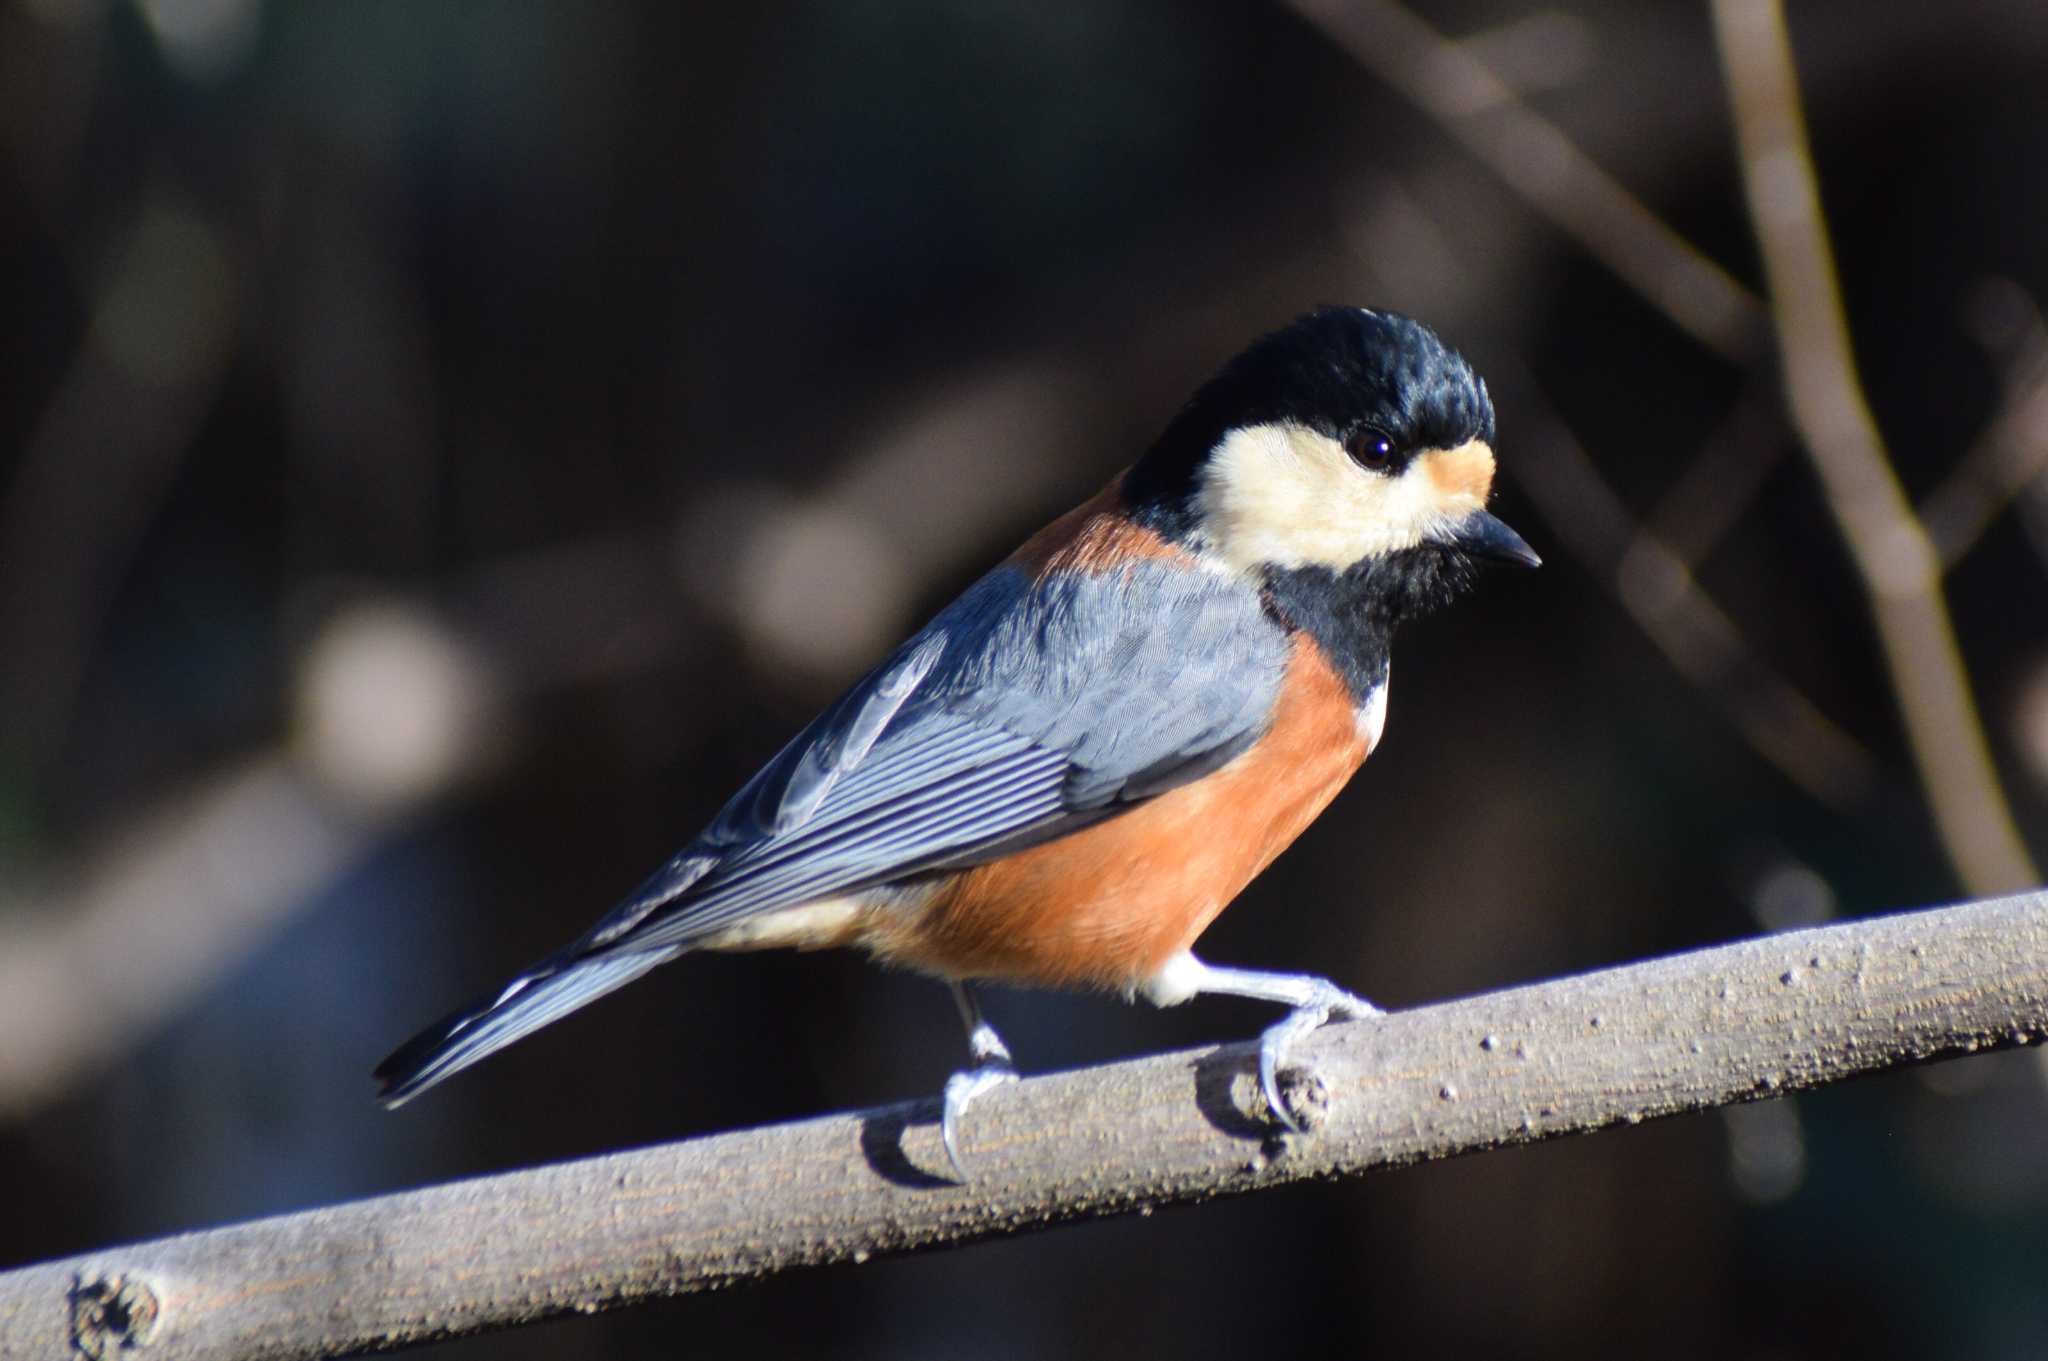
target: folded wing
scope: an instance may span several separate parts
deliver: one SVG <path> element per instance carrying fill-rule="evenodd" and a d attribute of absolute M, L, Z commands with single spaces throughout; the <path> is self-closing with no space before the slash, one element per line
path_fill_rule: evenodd
<path fill-rule="evenodd" d="M 735 796 L 700 836 L 577 941 L 479 1005 L 458 1012 L 393 1055 L 378 1072 L 392 1104 L 719 932 L 762 913 L 983 861 L 1084 827 L 1217 768 L 1257 741 L 1271 719 L 1290 645 L 1250 587 L 1235 579 L 1143 562 L 1101 575 L 1072 574 L 1037 580 L 1009 565 L 984 578 L 803 731 Z"/>

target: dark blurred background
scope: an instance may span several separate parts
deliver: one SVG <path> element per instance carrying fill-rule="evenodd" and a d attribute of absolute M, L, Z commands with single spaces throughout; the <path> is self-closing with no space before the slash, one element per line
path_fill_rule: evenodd
<path fill-rule="evenodd" d="M 1814 921 L 1941 902 L 1996 885 L 1953 868 L 1929 814 L 1860 580 L 1781 402 L 1713 27 L 1694 3 L 1037 4 L 923 0 L 751 5 L 0 0 L 0 1057 L 0 1265 L 533 1162 L 935 1093 L 962 1050 L 943 991 L 846 957 L 773 955 L 686 960 L 390 1115 L 371 1101 L 370 1066 L 417 1027 L 575 933 L 685 839 L 819 705 L 1016 540 L 1131 461 L 1193 385 L 1251 336 L 1320 301 L 1374 302 L 1427 318 L 1488 373 L 1500 410 L 1503 515 L 1548 557 L 1402 639 L 1387 741 L 1359 781 L 1205 939 L 1216 961 L 1321 970 L 1397 1008 Z M 434 1355 L 1269 1356 L 1325 1351 L 1754 1357 L 2036 1357 L 2048 1330 L 2037 1248 L 2048 1227 L 2048 1068 L 2027 1051 L 1592 1138 L 853 1269 L 440 1348 Z M 1797 6 L 1791 28 L 1857 353 L 1899 478 L 1934 530 L 1973 694 L 2020 835 L 2048 854 L 2048 509 L 2041 293 L 2048 288 L 2048 11 L 2035 0 Z M 1031 1070 L 1253 1034 L 1271 1010 L 1208 1000 L 1166 1013 L 1090 998 L 997 993 L 991 1015 Z"/>

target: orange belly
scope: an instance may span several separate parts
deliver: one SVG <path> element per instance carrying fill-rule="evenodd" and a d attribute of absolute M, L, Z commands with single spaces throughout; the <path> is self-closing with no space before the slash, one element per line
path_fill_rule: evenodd
<path fill-rule="evenodd" d="M 939 884 L 913 909 L 870 916 L 861 942 L 880 957 L 950 979 L 988 978 L 1052 986 L 1135 988 L 1188 948 L 1223 908 L 1312 822 L 1356 770 L 1369 750 L 1346 687 L 1313 645 L 1298 639 L 1270 732 L 1224 768 L 1086 830 L 961 873 Z"/>

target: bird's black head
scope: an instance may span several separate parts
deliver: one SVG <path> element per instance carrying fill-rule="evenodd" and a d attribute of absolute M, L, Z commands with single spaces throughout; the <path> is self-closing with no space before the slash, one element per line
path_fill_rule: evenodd
<path fill-rule="evenodd" d="M 1169 493 L 1175 476 L 1195 474 L 1224 436 L 1233 430 L 1264 425 L 1295 425 L 1343 443 L 1359 429 L 1372 429 L 1411 449 L 1453 448 L 1475 439 L 1492 444 L 1495 414 L 1484 384 L 1465 360 L 1423 324 L 1396 313 L 1326 305 L 1255 341 L 1194 394 L 1137 471 L 1159 483 L 1150 490 Z"/>
<path fill-rule="evenodd" d="M 1484 508 L 1494 477 L 1494 412 L 1484 384 L 1467 362 L 1425 325 L 1395 313 L 1326 306 L 1255 342 L 1197 391 L 1123 483 L 1132 514 L 1169 538 L 1249 572 L 1319 567 L 1338 574 L 1417 549 L 1435 558 L 1496 558 L 1534 565 L 1535 554 Z"/>

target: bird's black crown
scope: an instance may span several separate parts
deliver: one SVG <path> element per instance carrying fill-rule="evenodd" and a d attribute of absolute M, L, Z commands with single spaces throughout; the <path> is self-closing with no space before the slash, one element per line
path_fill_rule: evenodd
<path fill-rule="evenodd" d="M 1193 500 L 1207 456 L 1230 431 L 1265 424 L 1299 425 L 1343 442 L 1362 429 L 1378 430 L 1404 451 L 1454 447 L 1474 439 L 1493 442 L 1496 418 L 1485 385 L 1466 360 L 1422 323 L 1394 312 L 1326 305 L 1255 341 L 1195 393 L 1127 478 L 1123 490 L 1134 515 L 1172 540 L 1183 539 L 1193 528 Z"/>

